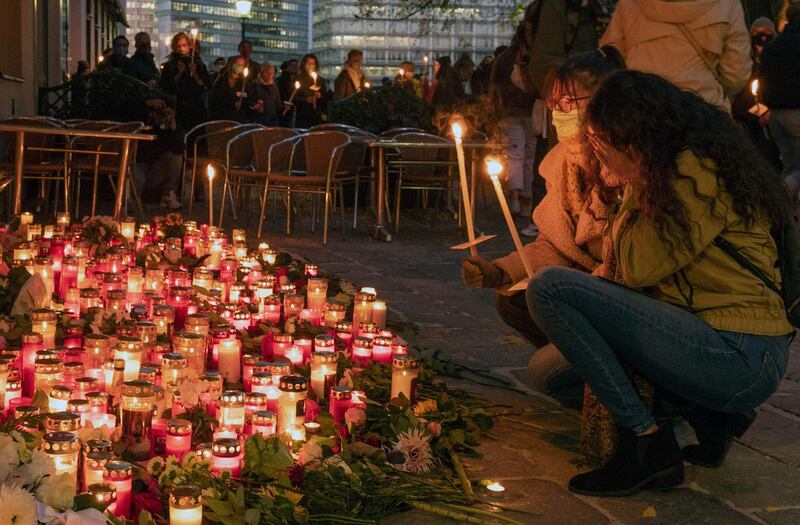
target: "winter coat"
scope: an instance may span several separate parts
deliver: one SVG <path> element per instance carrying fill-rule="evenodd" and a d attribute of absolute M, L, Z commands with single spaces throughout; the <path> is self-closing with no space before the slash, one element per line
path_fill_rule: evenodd
<path fill-rule="evenodd" d="M 533 212 L 533 219 L 539 229 L 539 234 L 535 241 L 524 246 L 524 254 L 531 262 L 534 270 L 551 265 L 570 267 L 607 277 L 607 269 L 603 263 L 603 233 L 607 223 L 608 206 L 602 202 L 597 192 L 593 192 L 590 199 L 583 197 L 583 189 L 586 183 L 583 173 L 592 168 L 593 161 L 585 143 L 575 140 L 566 140 L 558 143 L 542 160 L 539 170 L 547 185 L 547 194 Z M 518 251 L 494 261 L 511 279 L 513 284 L 528 277 Z"/>
<path fill-rule="evenodd" d="M 209 103 L 212 120 L 232 120 L 241 123 L 248 122 L 250 116 L 248 98 L 239 96 L 242 93 L 243 85 L 241 78 L 235 82 L 233 87 L 231 87 L 227 73 L 222 74 L 214 85 L 209 98 Z M 249 81 L 246 88 L 248 91 L 252 89 L 252 83 Z"/>
<path fill-rule="evenodd" d="M 159 87 L 168 93 L 174 95 L 176 100 L 176 121 L 179 127 L 185 130 L 190 130 L 197 125 L 208 120 L 204 97 L 205 92 L 209 89 L 208 73 L 206 67 L 196 54 L 193 60 L 197 63 L 196 78 L 192 78 L 188 69 L 189 57 L 172 53 L 167 62 L 163 64 Z M 178 61 L 185 63 L 186 65 L 182 73 L 178 72 Z"/>
<path fill-rule="evenodd" d="M 279 118 L 283 112 L 283 105 L 280 99 L 279 91 L 276 84 L 266 85 L 259 79 L 248 89 L 249 105 L 254 106 L 259 100 L 263 101 L 263 112 L 251 111 L 251 121 L 267 126 L 279 126 Z"/>
<path fill-rule="evenodd" d="M 357 71 L 348 65 L 345 65 L 335 80 L 334 85 L 334 92 L 333 99 L 337 100 L 351 96 L 364 89 L 368 80 L 362 70 Z"/>
<path fill-rule="evenodd" d="M 661 75 L 683 89 L 692 90 L 714 105 L 731 108 L 727 98 L 736 94 L 744 87 L 751 74 L 752 65 L 750 36 L 745 25 L 743 9 L 739 0 L 620 0 L 609 25 L 601 40 L 601 45 L 610 44 L 616 46 L 624 56 L 628 68 Z M 721 84 L 680 29 L 678 23 L 686 26 L 716 69 L 721 80 Z"/>
<path fill-rule="evenodd" d="M 761 56 L 760 85 L 761 101 L 771 109 L 800 109 L 800 23 L 786 25 L 783 33 L 766 46 Z"/>
<path fill-rule="evenodd" d="M 319 75 L 316 82 L 321 97 L 316 99 L 316 104 L 314 103 L 315 95 L 315 91 L 310 88 L 315 84 L 313 78 L 306 72 L 302 72 L 296 76 L 294 80 L 300 82 L 300 86 L 293 101 L 296 108 L 296 127 L 306 129 L 318 124 L 322 123 L 322 116 L 325 111 L 327 102 L 327 82 Z"/>
<path fill-rule="evenodd" d="M 154 80 L 159 81 L 159 70 L 154 61 L 154 57 L 152 53 L 140 53 L 138 50 L 126 63 L 124 73 L 134 77 L 143 82 L 148 83 Z"/>
<path fill-rule="evenodd" d="M 498 110 L 497 115 L 503 117 L 517 117 L 530 115 L 536 98 L 534 93 L 527 93 L 512 83 L 511 75 L 514 68 L 519 50 L 517 46 L 512 46 L 499 55 L 493 63 L 489 86 L 490 96 Z"/>

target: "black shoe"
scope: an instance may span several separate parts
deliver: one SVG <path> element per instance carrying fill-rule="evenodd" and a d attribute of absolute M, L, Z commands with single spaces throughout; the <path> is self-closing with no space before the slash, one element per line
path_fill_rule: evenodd
<path fill-rule="evenodd" d="M 637 437 L 629 428 L 617 427 L 619 437 L 615 453 L 603 467 L 574 477 L 569 481 L 569 490 L 576 493 L 591 496 L 627 496 L 646 488 L 661 490 L 666 490 L 679 485 L 685 480 L 681 453 L 671 424 L 667 423 L 659 428 L 655 433 Z"/>
<path fill-rule="evenodd" d="M 716 468 L 722 465 L 732 444 L 734 437 L 742 437 L 757 417 L 755 410 L 740 413 L 730 414 L 719 412 L 698 406 L 684 415 L 685 420 L 693 427 L 699 443 L 698 445 L 688 445 L 682 449 L 683 458 L 690 463 L 710 468 Z"/>

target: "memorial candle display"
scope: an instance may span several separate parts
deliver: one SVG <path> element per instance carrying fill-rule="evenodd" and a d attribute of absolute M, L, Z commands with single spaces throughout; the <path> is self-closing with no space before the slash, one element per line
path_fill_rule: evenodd
<path fill-rule="evenodd" d="M 203 519 L 201 488 L 194 486 L 186 485 L 173 488 L 170 493 L 169 504 L 169 521 L 170 525 L 202 525 Z"/>
<path fill-rule="evenodd" d="M 135 460 L 142 460 L 147 459 L 152 455 L 151 430 L 152 416 L 155 399 L 153 386 L 150 382 L 139 380 L 127 381 L 123 384 L 121 407 L 121 420 L 122 438 L 126 446 L 127 453 Z"/>
<path fill-rule="evenodd" d="M 219 474 L 225 471 L 229 472 L 233 478 L 239 478 L 241 470 L 242 452 L 242 448 L 240 443 L 237 439 L 229 438 L 223 438 L 221 439 L 216 439 L 212 444 L 211 472 Z"/>
<path fill-rule="evenodd" d="M 183 419 L 172 419 L 167 422 L 166 433 L 165 450 L 166 456 L 174 456 L 180 460 L 191 450 L 192 426 L 190 421 Z"/>
<path fill-rule="evenodd" d="M 219 370 L 227 382 L 234 383 L 238 383 L 241 378 L 241 344 L 238 340 L 230 339 L 226 339 L 215 345 L 217 356 Z"/>
<path fill-rule="evenodd" d="M 292 374 L 281 377 L 278 387 L 280 391 L 280 396 L 278 400 L 277 434 L 289 434 L 291 430 L 302 427 L 305 417 L 305 401 L 307 397 L 308 381 L 304 376 Z"/>
<path fill-rule="evenodd" d="M 313 352 L 311 359 L 310 378 L 311 389 L 318 401 L 326 399 L 328 393 L 331 387 L 335 385 L 337 372 L 337 353 L 330 351 L 322 350 Z"/>
<path fill-rule="evenodd" d="M 117 517 L 132 518 L 131 512 L 132 492 L 132 468 L 131 464 L 125 461 L 117 460 L 110 460 L 105 463 L 103 478 L 103 483 L 113 488 L 116 492 L 116 501 L 110 505 L 107 510 Z"/>
<path fill-rule="evenodd" d="M 42 450 L 46 453 L 52 464 L 55 471 L 56 475 L 67 473 L 73 476 L 77 483 L 78 463 L 80 448 L 80 441 L 77 436 L 70 432 L 65 432 L 57 431 L 55 432 L 46 432 L 42 440 Z"/>
<path fill-rule="evenodd" d="M 419 361 L 415 358 L 409 355 L 396 355 L 392 361 L 391 399 L 394 399 L 403 394 L 411 403 L 415 403 L 416 393 L 416 384 L 419 373 Z"/>
<path fill-rule="evenodd" d="M 86 491 L 90 485 L 103 483 L 103 473 L 105 468 L 105 464 L 111 459 L 111 453 L 99 451 L 86 452 L 83 463 L 83 487 Z"/>

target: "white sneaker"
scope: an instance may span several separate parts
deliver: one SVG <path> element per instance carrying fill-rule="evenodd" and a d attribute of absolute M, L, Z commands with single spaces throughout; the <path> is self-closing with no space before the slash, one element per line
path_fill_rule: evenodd
<path fill-rule="evenodd" d="M 519 231 L 521 235 L 527 237 L 537 237 L 539 233 L 539 230 L 536 224 L 532 222 L 529 226 Z"/>
<path fill-rule="evenodd" d="M 179 201 L 175 192 L 171 190 L 166 195 L 162 196 L 161 207 L 168 208 L 173 210 L 182 208 L 182 203 Z"/>

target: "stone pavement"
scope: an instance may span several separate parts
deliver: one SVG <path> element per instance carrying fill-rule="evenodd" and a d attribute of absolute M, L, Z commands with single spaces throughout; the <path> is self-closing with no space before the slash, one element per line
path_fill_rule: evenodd
<path fill-rule="evenodd" d="M 401 230 L 392 243 L 375 242 L 366 235 L 373 219 L 368 215 L 361 216 L 358 231 L 331 231 L 328 246 L 322 246 L 321 227 L 314 235 L 305 220 L 290 238 L 282 233 L 285 227 L 280 209 L 276 222 L 268 221 L 266 237 L 272 244 L 318 263 L 324 271 L 336 273 L 360 286 L 374 286 L 388 303 L 390 320 L 414 322 L 419 328 L 417 343 L 422 347 L 445 349 L 460 363 L 512 382 L 514 390 L 460 381 L 458 385 L 482 395 L 493 404 L 510 405 L 513 415 L 502 416 L 482 445 L 483 459 L 467 463 L 470 478 L 499 480 L 508 488 L 500 504 L 534 514 L 505 514 L 523 523 L 570 524 L 619 523 L 720 524 L 766 523 L 778 525 L 800 523 L 800 346 L 794 344 L 788 373 L 779 390 L 762 408 L 753 427 L 732 449 L 725 466 L 714 470 L 687 465 L 685 485 L 666 493 L 644 492 L 629 498 L 604 499 L 576 496 L 565 489 L 569 478 L 586 467 L 579 449 L 579 416 L 534 391 L 527 381 L 526 365 L 533 348 L 500 321 L 495 312 L 493 291 L 465 289 L 460 280 L 459 261 L 465 254 L 447 249 L 463 240 L 454 222 L 445 215 L 415 211 L 404 212 Z M 497 208 L 478 205 L 478 226 L 499 237 L 478 247 L 481 255 L 491 258 L 506 254 L 513 245 Z M 439 524 L 451 522 L 412 512 L 392 517 L 387 523 Z M 692 442 L 694 435 L 682 424 L 677 429 L 682 443 Z M 240 223 L 255 235 L 254 221 Z"/>

